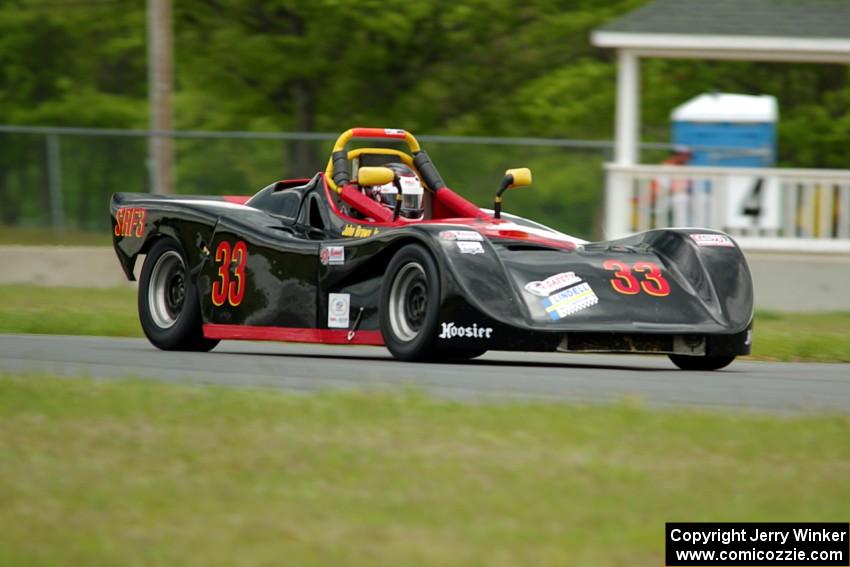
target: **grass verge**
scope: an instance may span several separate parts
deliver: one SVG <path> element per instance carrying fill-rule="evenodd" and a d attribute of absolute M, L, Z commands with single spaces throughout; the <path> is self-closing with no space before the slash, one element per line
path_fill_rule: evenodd
<path fill-rule="evenodd" d="M 850 312 L 844 312 L 809 314 L 805 313 L 793 314 L 760 311 L 756 313 L 754 328 L 753 356 L 759 359 L 789 361 L 831 361 L 850 362 Z"/>
<path fill-rule="evenodd" d="M 788 417 L 685 411 L 652 411 L 629 405 L 594 407 L 536 404 L 457 404 L 415 395 L 325 394 L 307 397 L 264 391 L 175 386 L 137 381 L 99 382 L 32 376 L 0 376 L 0 564 L 6 565 L 359 565 L 662 565 L 664 521 L 845 521 L 850 493 L 850 418 L 835 416 Z"/>
<path fill-rule="evenodd" d="M 0 294 L 5 300 L 0 306 L 0 332 L 21 333 L 75 334 L 138 337 L 142 336 L 136 309 L 136 292 L 132 289 L 101 289 L 59 288 L 13 285 L 0 285 Z M 850 313 L 800 314 L 756 312 L 753 358 L 766 360 L 850 362 Z"/>
<path fill-rule="evenodd" d="M 112 240 L 108 230 L 98 232 L 77 230 L 55 231 L 48 227 L 38 228 L 25 228 L 0 225 L 0 245 L 51 245 L 74 246 L 111 246 Z"/>
<path fill-rule="evenodd" d="M 96 289 L 64 287 L 60 288 L 20 285 L 0 285 L 0 329 L 1 333 L 31 333 L 143 337 L 138 318 L 136 304 L 136 291 L 131 288 L 114 288 Z"/>

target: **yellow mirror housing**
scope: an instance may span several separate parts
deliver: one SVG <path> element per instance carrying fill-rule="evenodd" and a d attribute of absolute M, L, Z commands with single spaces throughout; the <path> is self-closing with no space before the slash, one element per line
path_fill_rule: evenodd
<path fill-rule="evenodd" d="M 513 182 L 507 187 L 511 188 L 529 186 L 532 184 L 532 174 L 530 168 L 516 168 L 512 169 L 508 169 L 505 173 L 506 176 L 513 176 Z"/>
<path fill-rule="evenodd" d="M 383 185 L 392 182 L 395 176 L 394 172 L 390 169 L 385 167 L 375 167 L 365 166 L 358 169 L 358 183 L 362 186 L 368 186 Z"/>
<path fill-rule="evenodd" d="M 496 194 L 494 206 L 494 219 L 501 219 L 502 194 L 509 188 L 521 187 L 526 186 L 530 186 L 532 182 L 532 176 L 530 168 L 516 168 L 507 170 L 498 190 Z"/>

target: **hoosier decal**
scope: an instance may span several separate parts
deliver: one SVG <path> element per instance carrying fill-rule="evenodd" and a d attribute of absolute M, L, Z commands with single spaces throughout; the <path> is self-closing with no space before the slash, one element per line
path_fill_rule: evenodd
<path fill-rule="evenodd" d="M 441 323 L 442 329 L 438 337 L 442 339 L 463 338 L 485 338 L 490 339 L 494 329 L 488 327 L 479 327 L 476 322 L 471 326 L 458 326 L 453 322 Z"/>

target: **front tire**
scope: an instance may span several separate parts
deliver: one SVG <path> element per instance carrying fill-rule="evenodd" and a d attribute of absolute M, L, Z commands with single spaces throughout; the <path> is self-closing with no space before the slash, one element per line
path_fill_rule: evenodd
<path fill-rule="evenodd" d="M 449 349 L 438 349 L 437 353 L 441 361 L 446 362 L 460 362 L 474 359 L 481 356 L 487 352 L 487 348 L 471 349 Z"/>
<path fill-rule="evenodd" d="M 215 347 L 219 341 L 204 338 L 202 330 L 202 322 L 198 292 L 188 272 L 186 258 L 181 246 L 174 239 L 164 238 L 154 244 L 148 252 L 141 273 L 138 292 L 138 308 L 141 325 L 146 336 L 153 345 L 162 350 L 208 351 Z"/>
<path fill-rule="evenodd" d="M 678 368 L 689 371 L 696 370 L 708 371 L 721 369 L 732 363 L 736 357 L 735 355 L 720 356 L 691 356 L 670 354 L 669 358 Z"/>
<path fill-rule="evenodd" d="M 436 351 L 435 347 L 440 297 L 440 283 L 439 268 L 429 252 L 420 244 L 409 244 L 400 249 L 389 263 L 381 290 L 379 321 L 384 343 L 395 358 L 407 361 L 422 361 L 432 359 Z"/>

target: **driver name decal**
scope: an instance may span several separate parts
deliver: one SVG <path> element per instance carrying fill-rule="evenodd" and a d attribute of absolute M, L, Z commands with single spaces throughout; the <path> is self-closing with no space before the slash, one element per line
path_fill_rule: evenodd
<path fill-rule="evenodd" d="M 441 325 L 441 332 L 437 337 L 441 339 L 464 338 L 491 338 L 494 329 L 488 327 L 479 327 L 476 322 L 471 326 L 458 326 L 453 322 L 443 322 Z"/>
<path fill-rule="evenodd" d="M 364 238 L 377 235 L 379 234 L 379 229 L 377 228 L 364 227 L 359 225 L 346 224 L 341 231 L 341 236 L 345 237 Z"/>

